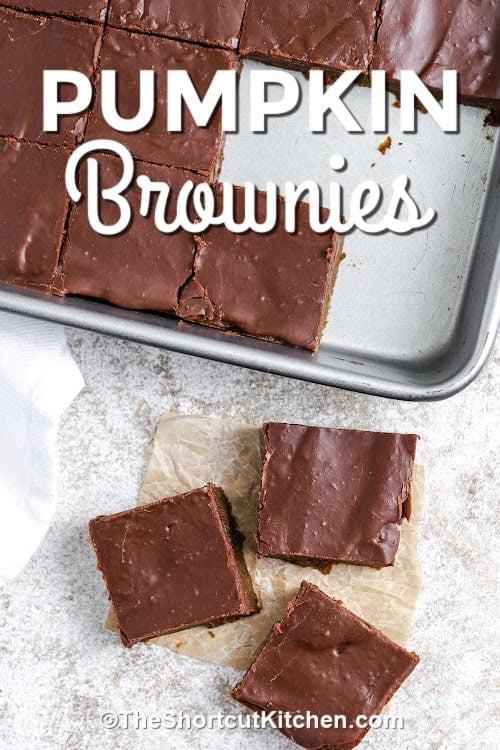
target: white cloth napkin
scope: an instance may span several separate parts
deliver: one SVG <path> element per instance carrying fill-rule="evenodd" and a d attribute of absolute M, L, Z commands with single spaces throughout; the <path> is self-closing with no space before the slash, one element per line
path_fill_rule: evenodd
<path fill-rule="evenodd" d="M 24 567 L 42 540 L 50 524 L 56 506 L 58 475 L 57 433 L 61 415 L 85 384 L 67 346 L 64 329 L 55 325 L 15 315 L 0 312 L 0 585 L 12 580 Z"/>

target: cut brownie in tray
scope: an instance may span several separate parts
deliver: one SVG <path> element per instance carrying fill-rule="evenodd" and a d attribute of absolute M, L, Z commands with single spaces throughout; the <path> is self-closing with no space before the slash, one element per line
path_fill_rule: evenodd
<path fill-rule="evenodd" d="M 491 108 L 500 106 L 500 3 L 495 0 L 476 0 L 470 3 L 459 0 L 384 0 L 382 7 L 382 21 L 379 31 L 372 69 L 384 69 L 393 78 L 398 80 L 401 69 L 411 69 L 418 73 L 425 84 L 438 90 L 442 89 L 442 74 L 445 69 L 456 69 L 459 73 L 459 85 L 461 97 L 466 102 Z"/>
<path fill-rule="evenodd" d="M 102 115 L 99 76 L 97 81 L 98 91 L 95 105 L 89 123 L 86 140 L 105 138 L 117 139 L 129 149 L 135 158 L 158 164 L 194 170 L 210 177 L 217 171 L 223 139 L 220 106 L 207 127 L 197 127 L 190 113 L 185 112 L 183 123 L 184 131 L 180 133 L 167 132 L 166 80 L 168 70 L 187 70 L 191 76 L 199 95 L 204 96 L 217 70 L 230 70 L 236 66 L 237 58 L 232 52 L 183 43 L 151 36 L 112 29 L 108 29 L 105 34 L 100 63 L 100 69 L 116 70 L 118 77 L 118 112 L 124 119 L 137 115 L 139 99 L 139 70 L 154 70 L 156 74 L 157 97 L 155 114 L 150 125 L 137 133 L 118 133 L 105 122 Z"/>
<path fill-rule="evenodd" d="M 0 280 L 24 286 L 34 286 L 49 291 L 58 262 L 68 204 L 64 182 L 64 172 L 69 153 L 65 150 L 17 142 L 9 139 L 0 139 Z"/>
<path fill-rule="evenodd" d="M 309 226 L 309 204 L 300 203 L 298 210 L 298 228 L 294 235 L 287 233 L 284 226 L 285 202 L 279 198 L 279 221 L 275 229 L 265 234 L 259 234 L 251 231 L 237 235 L 222 227 L 212 227 L 199 238 L 193 276 L 182 291 L 176 313 L 182 318 L 226 330 L 233 331 L 310 350 L 317 348 L 327 312 L 329 300 L 341 253 L 341 241 L 334 233 L 317 234 Z M 235 214 L 238 221 L 242 220 L 244 213 L 244 190 L 236 187 Z M 266 217 L 266 193 L 257 193 L 257 213 L 260 222 Z"/>
<path fill-rule="evenodd" d="M 302 747 L 326 750 L 347 750 L 356 746 L 369 729 L 356 726 L 358 717 L 371 717 L 379 714 L 384 706 L 417 665 L 420 657 L 403 649 L 310 583 L 303 582 L 295 598 L 290 602 L 282 620 L 276 624 L 259 654 L 241 681 L 232 692 L 233 697 L 244 705 L 255 711 L 286 713 L 306 719 L 308 712 L 318 719 L 318 726 L 312 721 L 309 726 L 281 729 L 283 733 Z M 345 717 L 345 727 L 341 721 L 338 726 L 323 727 L 320 722 L 322 717 Z"/>
<path fill-rule="evenodd" d="M 0 7 L 0 67 L 2 71 L 2 94 L 0 98 L 0 136 L 14 137 L 51 144 L 62 144 L 73 146 L 83 131 L 85 120 L 83 115 L 70 115 L 59 118 L 60 128 L 58 133 L 43 133 L 43 69 L 66 69 L 78 71 L 90 77 L 94 70 L 99 50 L 102 27 L 53 17 L 32 16 Z M 61 96 L 72 100 L 75 95 L 75 87 L 68 85 L 61 88 Z"/>
<path fill-rule="evenodd" d="M 259 611 L 257 601 L 241 550 L 241 537 L 234 527 L 228 503 L 221 489 L 211 485 L 197 490 L 109 516 L 100 516 L 90 522 L 90 535 L 115 613 L 123 643 L 128 647 L 140 641 L 199 625 L 214 625 Z"/>
<path fill-rule="evenodd" d="M 66 293 L 103 299 L 124 308 L 153 310 L 161 312 L 173 313 L 177 305 L 180 291 L 191 274 L 195 251 L 195 242 L 192 235 L 182 230 L 172 234 L 163 234 L 154 227 L 152 216 L 142 217 L 139 212 L 141 191 L 134 183 L 124 195 L 132 207 L 132 220 L 127 230 L 116 236 L 104 236 L 96 232 L 89 224 L 85 199 L 72 209 L 67 237 L 62 258 L 60 285 Z M 137 170 L 152 180 L 169 184 L 176 195 L 187 179 L 198 180 L 192 173 L 141 163 Z M 123 168 L 120 160 L 110 154 L 96 155 L 100 168 L 102 188 L 116 185 L 121 176 Z M 110 225 L 118 220 L 118 207 L 101 197 L 99 207 L 101 222 Z M 79 176 L 80 187 L 85 194 L 87 169 L 84 163 Z M 167 219 L 172 222 L 175 212 L 175 203 L 170 202 Z"/>
<path fill-rule="evenodd" d="M 86 20 L 99 21 L 104 22 L 106 15 L 108 0 L 2 0 L 2 5 L 18 8 L 27 11 L 39 11 L 43 13 L 81 18 Z"/>
<path fill-rule="evenodd" d="M 211 44 L 236 49 L 238 45 L 246 0 L 152 0 L 146 4 L 143 0 L 111 0 L 109 16 L 109 25 L 207 44 Z"/>
<path fill-rule="evenodd" d="M 368 72 L 373 50 L 377 17 L 378 0 L 322 0 L 318 2 L 305 2 L 301 0 L 249 0 L 244 20 L 240 49 L 242 54 L 276 64 L 302 68 L 318 66 L 337 71 L 352 69 Z"/>
<path fill-rule="evenodd" d="M 260 555 L 288 560 L 295 563 L 323 567 L 335 561 L 378 567 L 393 565 L 398 547 L 400 535 L 399 526 L 404 518 L 409 519 L 411 514 L 411 482 L 417 436 L 313 427 L 292 424 L 268 423 L 264 425 L 264 448 L 265 454 L 260 495 L 257 547 Z"/>

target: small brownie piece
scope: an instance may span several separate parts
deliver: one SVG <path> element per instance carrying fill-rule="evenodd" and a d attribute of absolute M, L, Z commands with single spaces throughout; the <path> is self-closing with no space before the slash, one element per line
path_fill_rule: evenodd
<path fill-rule="evenodd" d="M 464 101 L 478 105 L 489 107 L 500 107 L 500 3 L 494 0 L 476 0 L 472 3 L 459 0 L 418 0 L 385 0 L 382 7 L 382 23 L 379 30 L 373 65 L 374 69 L 383 69 L 392 77 L 398 79 L 401 69 L 411 69 L 417 72 L 425 84 L 438 90 L 442 90 L 442 72 L 448 69 L 458 69 L 460 93 Z"/>
<path fill-rule="evenodd" d="M 125 196 L 132 206 L 133 216 L 128 228 L 118 236 L 102 236 L 89 225 L 85 199 L 72 209 L 62 261 L 62 276 L 60 282 L 66 293 L 103 299 L 122 307 L 172 313 L 177 305 L 179 292 L 191 274 L 195 251 L 195 243 L 191 234 L 181 230 L 173 234 L 163 234 L 154 227 L 152 216 L 142 217 L 139 212 L 140 192 L 134 181 Z M 152 180 L 169 184 L 175 197 L 186 180 L 196 178 L 192 173 L 141 163 L 137 170 Z M 101 189 L 117 184 L 123 172 L 121 161 L 112 155 L 101 154 L 95 157 L 100 165 Z M 100 198 L 99 214 L 102 222 L 109 225 L 118 219 L 118 210 L 115 205 Z M 79 186 L 85 196 L 87 175 L 85 163 L 79 174 Z M 175 202 L 170 201 L 166 219 L 172 222 L 175 212 Z"/>
<path fill-rule="evenodd" d="M 142 31 L 160 35 L 237 49 L 246 0 L 152 0 L 145 4 L 143 0 L 111 0 L 109 19 L 110 25 Z"/>
<path fill-rule="evenodd" d="M 64 181 L 65 168 L 69 153 L 64 150 L 27 144 L 0 138 L 0 280 L 27 286 L 41 287 L 49 291 L 52 279 L 56 271 L 68 205 Z"/>
<path fill-rule="evenodd" d="M 322 0 L 318 2 L 305 2 L 301 0 L 284 0 L 280 3 L 273 0 L 249 0 L 247 11 L 245 15 L 240 46 L 241 53 L 268 62 L 302 68 L 320 66 L 332 70 L 342 70 L 353 69 L 368 72 L 373 50 L 376 27 L 378 0 Z"/>
<path fill-rule="evenodd" d="M 241 550 L 241 538 L 233 524 L 228 503 L 222 490 L 212 485 L 113 515 L 97 517 L 89 523 L 90 535 L 115 613 L 123 643 L 128 647 L 140 641 L 199 625 L 210 625 L 258 612 L 257 601 Z"/>
<path fill-rule="evenodd" d="M 196 125 L 190 113 L 186 111 L 183 121 L 184 133 L 167 132 L 167 70 L 187 70 L 200 96 L 204 96 L 216 71 L 234 69 L 237 57 L 232 52 L 208 48 L 147 35 L 108 29 L 105 34 L 100 63 L 100 69 L 116 70 L 118 77 L 118 112 L 124 118 L 134 117 L 138 113 L 139 99 L 139 70 L 153 69 L 156 73 L 157 105 L 152 122 L 148 127 L 137 133 L 119 133 L 119 142 L 128 147 L 135 158 L 166 166 L 171 166 L 193 170 L 212 177 L 218 165 L 222 140 L 221 105 L 205 129 Z M 96 103 L 89 121 L 87 140 L 102 138 L 117 138 L 117 133 L 104 120 L 101 110 L 101 93 L 98 79 L 98 91 Z"/>
<path fill-rule="evenodd" d="M 321 567 L 333 562 L 344 562 L 377 567 L 392 565 L 399 545 L 399 523 L 411 515 L 411 481 L 417 436 L 312 427 L 291 424 L 267 423 L 264 427 L 264 446 L 265 454 L 259 503 L 258 550 L 260 555 L 285 559 L 296 563 Z"/>
<path fill-rule="evenodd" d="M 326 750 L 353 748 L 359 743 L 369 729 L 356 727 L 357 718 L 377 715 L 420 661 L 418 656 L 403 649 L 310 583 L 302 582 L 299 592 L 289 604 L 282 620 L 275 625 L 261 651 L 241 681 L 232 692 L 232 696 L 245 706 L 257 711 L 284 713 L 289 712 L 293 716 L 307 717 L 307 712 L 318 718 L 318 728 L 313 720 L 308 728 L 282 728 L 282 732 L 302 747 Z M 321 717 L 346 716 L 346 726 L 321 727 Z"/>
<path fill-rule="evenodd" d="M 2 71 L 2 94 L 0 98 L 0 135 L 14 137 L 51 144 L 63 144 L 73 146 L 82 132 L 85 119 L 83 115 L 64 116 L 59 119 L 60 128 L 58 133 L 47 133 L 43 131 L 43 70 L 48 69 L 68 69 L 78 71 L 90 77 L 94 69 L 102 31 L 101 27 L 60 19 L 26 15 L 0 7 L 0 67 Z M 75 95 L 75 87 L 68 85 L 61 88 L 61 96 L 72 100 Z"/>
<path fill-rule="evenodd" d="M 285 202 L 280 198 L 276 229 L 264 234 L 251 232 L 235 234 L 222 227 L 212 227 L 198 239 L 199 247 L 194 267 L 194 275 L 181 293 L 177 314 L 184 319 L 273 341 L 284 342 L 294 346 L 310 350 L 317 348 L 327 312 L 329 299 L 340 258 L 341 243 L 337 234 L 330 233 L 317 234 L 309 226 L 309 204 L 299 203 L 296 234 L 287 233 L 284 226 Z M 235 187 L 235 218 L 241 222 L 244 215 L 244 189 Z M 259 192 L 257 196 L 257 212 L 259 221 L 263 221 L 266 214 L 266 194 Z"/>
<path fill-rule="evenodd" d="M 32 11 L 64 16 L 66 15 L 87 20 L 100 21 L 104 21 L 107 8 L 108 0 L 2 0 L 2 5 L 19 8 L 23 10 Z"/>

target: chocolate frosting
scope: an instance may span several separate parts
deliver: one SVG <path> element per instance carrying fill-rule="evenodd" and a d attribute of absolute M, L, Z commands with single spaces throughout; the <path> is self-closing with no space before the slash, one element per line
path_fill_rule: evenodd
<path fill-rule="evenodd" d="M 243 26 L 240 50 L 244 55 L 273 58 L 293 64 L 318 65 L 336 69 L 355 69 L 367 72 L 371 58 L 376 26 L 377 0 L 322 0 L 318 2 L 305 2 L 301 0 L 288 0 L 279 3 L 274 0 L 249 0 Z"/>
<path fill-rule="evenodd" d="M 246 0 L 155 0 L 151 0 L 146 3 L 142 0 L 111 0 L 109 19 L 111 25 L 146 31 L 151 33 L 199 42 L 218 44 L 231 48 L 237 47 Z"/>
<path fill-rule="evenodd" d="M 207 128 L 197 127 L 190 113 L 185 112 L 182 133 L 171 133 L 167 131 L 166 83 L 168 70 L 188 70 L 200 96 L 205 94 L 217 70 L 230 70 L 236 65 L 236 57 L 232 52 L 193 45 L 146 35 L 108 29 L 105 35 L 99 69 L 117 70 L 118 76 L 118 111 L 121 116 L 127 118 L 137 115 L 139 104 L 139 70 L 152 69 L 156 71 L 156 108 L 152 123 L 148 127 L 137 133 L 119 133 L 119 141 L 128 148 L 136 158 L 154 163 L 197 171 L 210 176 L 214 173 L 219 160 L 222 138 L 220 106 Z M 109 138 L 113 139 L 117 137 L 116 131 L 105 122 L 101 112 L 99 77 L 96 104 L 90 117 L 86 139 Z"/>
<path fill-rule="evenodd" d="M 346 715 L 348 728 L 310 728 L 283 730 L 286 735 L 305 748 L 315 750 L 356 745 L 367 730 L 351 726 L 360 715 L 369 716 L 379 714 L 383 707 L 419 662 L 418 655 L 407 652 L 310 583 L 303 582 L 295 598 L 291 601 L 283 618 L 274 628 L 260 653 L 242 680 L 232 692 L 234 698 L 252 709 L 306 715 L 307 711 L 319 717 L 327 715 Z"/>
<path fill-rule="evenodd" d="M 132 207 L 133 217 L 128 229 L 118 236 L 101 236 L 89 225 L 85 200 L 72 209 L 63 257 L 61 285 L 66 293 L 104 299 L 118 306 L 134 309 L 146 309 L 172 313 L 177 305 L 180 290 L 191 275 L 196 245 L 192 235 L 181 230 L 172 235 L 160 233 L 154 226 L 152 216 L 142 217 L 139 212 L 140 202 L 140 189 L 134 184 L 125 195 Z M 169 184 L 175 197 L 187 179 L 199 180 L 195 175 L 177 170 L 140 163 L 137 171 L 152 180 Z M 121 162 L 115 157 L 105 154 L 96 156 L 101 168 L 103 188 L 117 184 L 122 172 Z M 100 199 L 100 216 L 104 223 L 111 224 L 118 219 L 116 205 Z M 85 193 L 86 167 L 84 163 L 79 176 L 80 187 Z M 167 220 L 173 221 L 175 213 L 175 202 L 170 202 Z"/>
<path fill-rule="evenodd" d="M 241 544 L 233 528 L 226 500 L 221 490 L 210 485 L 198 490 L 109 516 L 100 516 L 90 522 L 90 535 L 111 600 L 125 645 L 129 646 L 138 641 L 201 624 L 210 624 L 222 620 L 250 614 L 257 610 L 256 598 L 237 543 Z"/>
<path fill-rule="evenodd" d="M 63 69 L 76 70 L 90 77 L 94 70 L 102 29 L 96 26 L 54 18 L 28 16 L 0 7 L 0 67 L 2 71 L 2 94 L 0 98 L 0 136 L 10 136 L 51 144 L 66 144 L 72 146 L 83 131 L 84 116 L 80 115 L 70 115 L 59 118 L 60 127 L 58 133 L 43 133 L 43 69 Z M 74 99 L 75 91 L 73 86 L 62 86 L 61 98 Z"/>
<path fill-rule="evenodd" d="M 61 244 L 68 202 L 64 182 L 64 172 L 69 153 L 63 149 L 40 147 L 0 138 L 0 280 L 23 285 L 48 287 L 56 270 Z"/>
<path fill-rule="evenodd" d="M 446 69 L 458 69 L 460 78 L 460 93 L 465 96 L 492 99 L 500 99 L 500 3 L 496 0 L 404 0 L 384 0 L 383 15 L 373 62 L 373 69 L 385 69 L 389 75 L 397 78 L 401 69 L 414 69 L 427 85 L 442 88 L 442 72 Z"/>
<path fill-rule="evenodd" d="M 312 562 L 343 561 L 380 567 L 393 564 L 398 547 L 400 534 L 398 525 L 411 514 L 410 486 L 417 436 L 332 429 L 289 424 L 269 423 L 264 426 L 265 460 L 263 470 L 259 509 L 258 550 L 261 555 L 289 559 L 307 564 Z"/>
<path fill-rule="evenodd" d="M 108 0 L 2 0 L 3 5 L 19 8 L 23 10 L 47 13 L 59 14 L 73 16 L 77 18 L 86 19 L 97 21 L 104 21 L 107 8 Z"/>
<path fill-rule="evenodd" d="M 298 206 L 298 231 L 289 235 L 284 228 L 285 202 L 279 199 L 279 219 L 275 229 L 265 234 L 250 232 L 243 234 L 233 234 L 223 227 L 211 227 L 199 240 L 193 275 L 181 293 L 177 314 L 181 317 L 224 329 L 231 329 L 257 337 L 286 342 L 294 346 L 314 350 L 318 342 L 333 275 L 339 258 L 339 241 L 336 235 L 315 233 L 309 226 L 309 205 L 304 203 Z M 236 187 L 236 218 L 241 221 L 244 214 L 244 190 Z M 258 217 L 261 222 L 265 218 L 266 195 L 259 192 L 257 196 Z"/>

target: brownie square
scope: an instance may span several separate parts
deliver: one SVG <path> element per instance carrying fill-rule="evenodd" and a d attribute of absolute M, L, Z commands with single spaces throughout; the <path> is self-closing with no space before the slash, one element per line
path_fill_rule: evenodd
<path fill-rule="evenodd" d="M 251 231 L 243 234 L 235 234 L 222 227 L 212 227 L 199 238 L 193 276 L 182 292 L 177 312 L 180 317 L 200 323 L 310 350 L 317 348 L 327 311 L 329 299 L 340 256 L 340 242 L 338 236 L 332 233 L 316 234 L 309 225 L 309 204 L 299 203 L 297 229 L 294 235 L 287 233 L 284 226 L 285 202 L 279 198 L 279 219 L 275 229 L 262 235 Z M 242 221 L 244 214 L 244 190 L 236 187 L 235 202 L 236 221 Z M 266 194 L 258 192 L 257 197 L 258 220 L 263 221 L 266 215 Z"/>
<path fill-rule="evenodd" d="M 393 565 L 400 538 L 399 526 L 404 518 L 409 519 L 411 514 L 411 483 L 417 436 L 411 435 L 313 427 L 292 424 L 268 423 L 264 426 L 264 447 L 265 453 L 259 502 L 258 551 L 260 555 L 280 558 L 304 565 L 325 566 L 335 561 L 378 567 Z"/>
<path fill-rule="evenodd" d="M 197 126 L 189 112 L 184 113 L 184 133 L 167 133 L 167 97 L 166 90 L 167 70 L 188 70 L 200 96 L 204 96 L 216 71 L 232 69 L 236 64 L 236 56 L 231 52 L 198 46 L 141 34 L 134 34 L 109 28 L 105 35 L 99 69 L 117 70 L 119 83 L 118 108 L 121 116 L 127 118 L 137 115 L 139 98 L 139 70 L 152 69 L 156 71 L 157 103 L 155 114 L 150 126 L 137 133 L 119 133 L 119 139 L 136 158 L 161 165 L 178 167 L 197 171 L 212 177 L 218 165 L 222 143 L 221 111 L 220 106 L 208 126 L 203 128 Z M 89 121 L 87 140 L 101 138 L 116 138 L 116 132 L 103 120 L 100 104 L 100 88 L 98 83 L 97 101 Z"/>
<path fill-rule="evenodd" d="M 154 226 L 152 216 L 142 217 L 139 212 L 141 193 L 134 180 L 131 187 L 124 194 L 132 207 L 133 215 L 128 228 L 117 236 L 102 236 L 89 225 L 85 199 L 72 209 L 63 256 L 61 285 L 66 293 L 102 299 L 122 307 L 133 309 L 146 309 L 172 313 L 177 305 L 180 290 L 191 274 L 194 260 L 195 244 L 193 235 L 181 230 L 173 234 L 163 234 Z M 137 165 L 137 171 L 155 181 L 168 183 L 175 196 L 187 179 L 197 179 L 192 173 L 141 163 Z M 120 159 L 107 154 L 98 154 L 97 158 L 102 176 L 101 189 L 116 185 L 123 173 Z M 109 226 L 118 220 L 118 210 L 115 205 L 101 198 L 99 209 L 100 220 Z M 80 188 L 85 191 L 87 166 L 83 164 L 79 178 Z M 170 201 L 166 219 L 173 221 L 175 212 L 175 202 Z"/>
<path fill-rule="evenodd" d="M 228 503 L 221 489 L 211 485 L 197 490 L 109 516 L 100 516 L 89 522 L 90 535 L 115 613 L 123 643 L 128 647 L 139 641 L 203 624 L 210 625 L 252 614 L 258 610 L 257 602 L 241 551 L 241 539 L 233 524 Z"/>
<path fill-rule="evenodd" d="M 282 713 L 289 712 L 293 716 L 306 717 L 308 710 L 314 717 L 346 716 L 346 726 L 330 727 L 314 726 L 283 728 L 281 732 L 303 747 L 327 750 L 354 748 L 369 729 L 356 727 L 357 717 L 378 715 L 384 706 L 417 665 L 420 657 L 403 649 L 310 583 L 303 582 L 295 598 L 290 602 L 282 620 L 276 624 L 259 654 L 241 681 L 231 693 L 234 698 L 252 710 Z"/>
<path fill-rule="evenodd" d="M 0 7 L 0 67 L 2 71 L 2 95 L 0 99 L 0 135 L 17 137 L 49 144 L 63 144 L 73 146 L 83 131 L 85 117 L 81 115 L 66 116 L 59 118 L 60 128 L 58 133 L 43 133 L 43 70 L 48 69 L 65 69 L 76 70 L 90 77 L 93 71 L 100 41 L 101 29 L 97 26 L 60 19 L 26 15 Z M 71 100 L 75 94 L 74 86 L 61 86 L 61 95 Z"/>
<path fill-rule="evenodd" d="M 0 139 L 0 280 L 27 286 L 36 286 L 48 289 L 56 271 L 68 205 L 64 182 L 64 172 L 69 153 L 64 150 L 17 142 L 9 139 Z"/>
<path fill-rule="evenodd" d="M 78 18 L 96 21 L 105 21 L 108 0 L 2 0 L 2 5 L 20 8 L 21 10 L 32 11 L 65 16 L 66 15 Z"/>
<path fill-rule="evenodd" d="M 457 0 L 428 0 L 424 4 L 418 0 L 408 0 L 403 3 L 398 0 L 385 0 L 382 7 L 382 23 L 379 30 L 373 64 L 373 68 L 386 70 L 389 75 L 397 79 L 402 69 L 414 69 L 428 86 L 441 90 L 443 69 L 456 69 L 459 73 L 460 94 L 468 101 L 486 106 L 498 105 L 500 97 L 500 3 L 489 0 L 476 0 L 472 2 L 461 2 Z"/>
<path fill-rule="evenodd" d="M 280 65 L 285 64 L 300 68 L 318 66 L 333 70 L 357 69 L 367 74 L 372 56 L 376 28 L 378 0 L 324 0 L 312 3 L 301 0 L 284 0 L 277 2 L 270 0 L 249 0 L 244 20 L 240 49 L 242 54 Z"/>
<path fill-rule="evenodd" d="M 111 0 L 109 19 L 110 25 L 170 37 L 237 49 L 246 1 L 246 0 L 153 0 L 147 3 L 140 0 Z"/>

